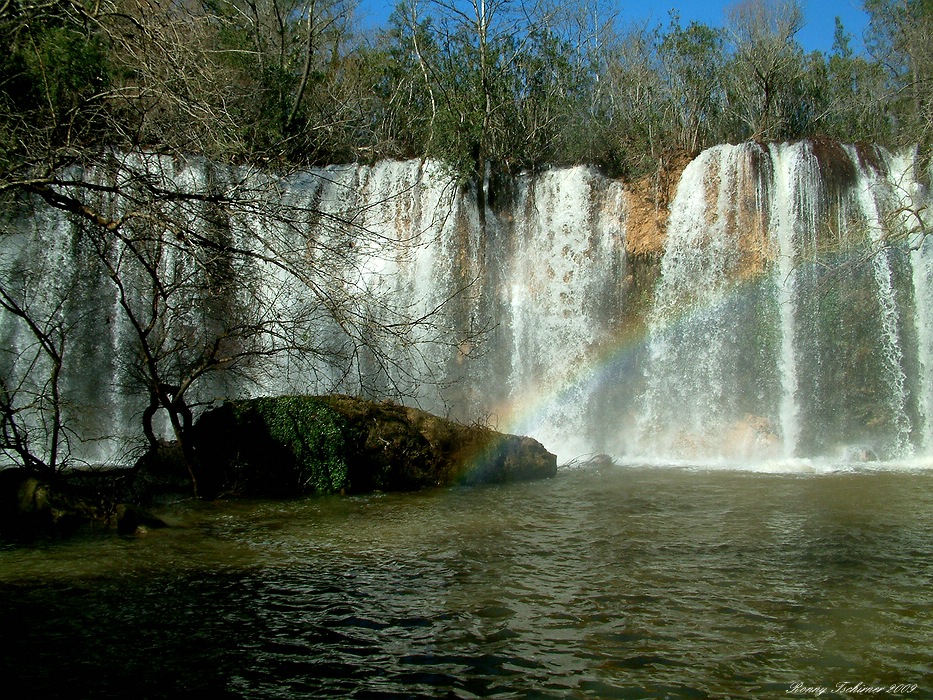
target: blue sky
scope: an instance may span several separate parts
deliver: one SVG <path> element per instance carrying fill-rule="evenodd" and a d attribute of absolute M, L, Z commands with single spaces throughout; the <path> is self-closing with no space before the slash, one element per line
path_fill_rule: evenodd
<path fill-rule="evenodd" d="M 861 46 L 861 34 L 867 22 L 867 15 L 862 9 L 862 0 L 801 0 L 807 22 L 797 38 L 806 50 L 828 51 L 832 48 L 836 16 L 840 16 L 846 29 L 854 38 L 852 49 L 858 50 Z M 652 20 L 656 23 L 667 24 L 669 10 L 676 9 L 685 25 L 693 20 L 714 26 L 721 26 L 724 18 L 724 8 L 731 4 L 706 0 L 620 0 L 616 4 L 622 22 Z M 383 26 L 394 4 L 387 0 L 360 0 L 360 12 L 367 25 Z"/>

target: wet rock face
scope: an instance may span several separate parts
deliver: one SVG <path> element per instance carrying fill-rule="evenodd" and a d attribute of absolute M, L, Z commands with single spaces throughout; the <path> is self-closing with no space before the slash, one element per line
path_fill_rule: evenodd
<path fill-rule="evenodd" d="M 325 493 L 409 490 L 458 484 L 496 483 L 552 477 L 556 472 L 556 457 L 533 439 L 499 433 L 483 427 L 462 425 L 419 410 L 390 403 L 379 403 L 343 396 L 320 397 L 278 397 L 228 403 L 203 415 L 194 430 L 194 451 L 197 456 L 199 485 L 203 495 L 287 496 L 308 493 Z"/>

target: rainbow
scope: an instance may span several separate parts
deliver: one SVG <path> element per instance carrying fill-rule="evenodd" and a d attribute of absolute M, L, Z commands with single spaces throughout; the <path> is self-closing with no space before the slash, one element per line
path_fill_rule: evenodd
<path fill-rule="evenodd" d="M 626 382 L 625 377 L 638 371 L 636 364 L 648 354 L 652 336 L 679 336 L 699 318 L 706 317 L 725 306 L 747 303 L 747 299 L 761 292 L 766 286 L 775 284 L 774 275 L 760 273 L 735 280 L 715 292 L 682 305 L 664 317 L 652 319 L 645 323 L 634 322 L 620 328 L 608 339 L 591 347 L 582 362 L 556 386 L 541 390 L 536 386 L 521 389 L 511 399 L 496 406 L 492 414 L 502 421 L 493 427 L 508 433 L 531 435 L 543 442 L 564 461 L 574 461 L 592 456 L 592 450 L 580 439 L 567 440 L 565 435 L 556 438 L 556 443 L 548 444 L 555 432 L 551 423 L 554 418 L 566 418 L 569 413 L 581 414 L 578 404 L 594 394 L 596 388 L 607 383 Z M 637 422 L 638 405 L 630 407 L 627 415 L 615 417 L 619 426 L 619 446 L 624 442 L 625 426 Z M 680 460 L 683 456 L 642 454 L 635 458 L 640 462 L 648 460 L 670 463 Z M 754 460 L 773 459 L 775 452 L 783 455 L 783 446 L 771 444 L 764 455 L 743 455 Z M 690 460 L 723 462 L 723 455 L 703 454 L 702 450 Z M 725 436 L 704 436 L 704 444 L 719 443 Z M 637 384 L 638 378 L 632 376 L 632 384 Z"/>

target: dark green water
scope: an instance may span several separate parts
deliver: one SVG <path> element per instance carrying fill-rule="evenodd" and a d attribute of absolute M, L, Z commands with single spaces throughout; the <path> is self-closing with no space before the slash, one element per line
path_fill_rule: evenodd
<path fill-rule="evenodd" d="M 3 697 L 140 698 L 462 697 L 557 698 L 933 697 L 933 472 L 873 471 L 799 476 L 728 471 L 613 467 L 562 472 L 555 480 L 530 484 L 292 502 L 185 504 L 161 514 L 176 527 L 135 538 L 97 537 L 0 550 L 0 633 L 5 641 L 0 671 Z"/>

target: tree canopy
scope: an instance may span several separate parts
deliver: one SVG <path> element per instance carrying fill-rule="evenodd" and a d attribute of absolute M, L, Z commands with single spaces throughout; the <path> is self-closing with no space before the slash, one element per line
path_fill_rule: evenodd
<path fill-rule="evenodd" d="M 839 23 L 831 53 L 805 52 L 796 39 L 805 18 L 798 0 L 741 0 L 727 9 L 725 28 L 682 22 L 674 12 L 666 25 L 626 25 L 596 0 L 399 0 L 385 28 L 362 32 L 350 0 L 7 0 L 0 9 L 0 175 L 5 189 L 76 159 L 91 145 L 195 153 L 220 161 L 260 163 L 276 167 L 418 156 L 440 158 L 465 178 L 479 176 L 487 165 L 506 171 L 588 161 L 621 176 L 648 171 L 659 157 L 676 150 L 693 152 L 717 142 L 819 136 L 928 147 L 931 120 L 929 34 L 933 24 L 933 5 L 923 0 L 867 0 L 866 53 L 853 53 L 846 29 Z"/>

